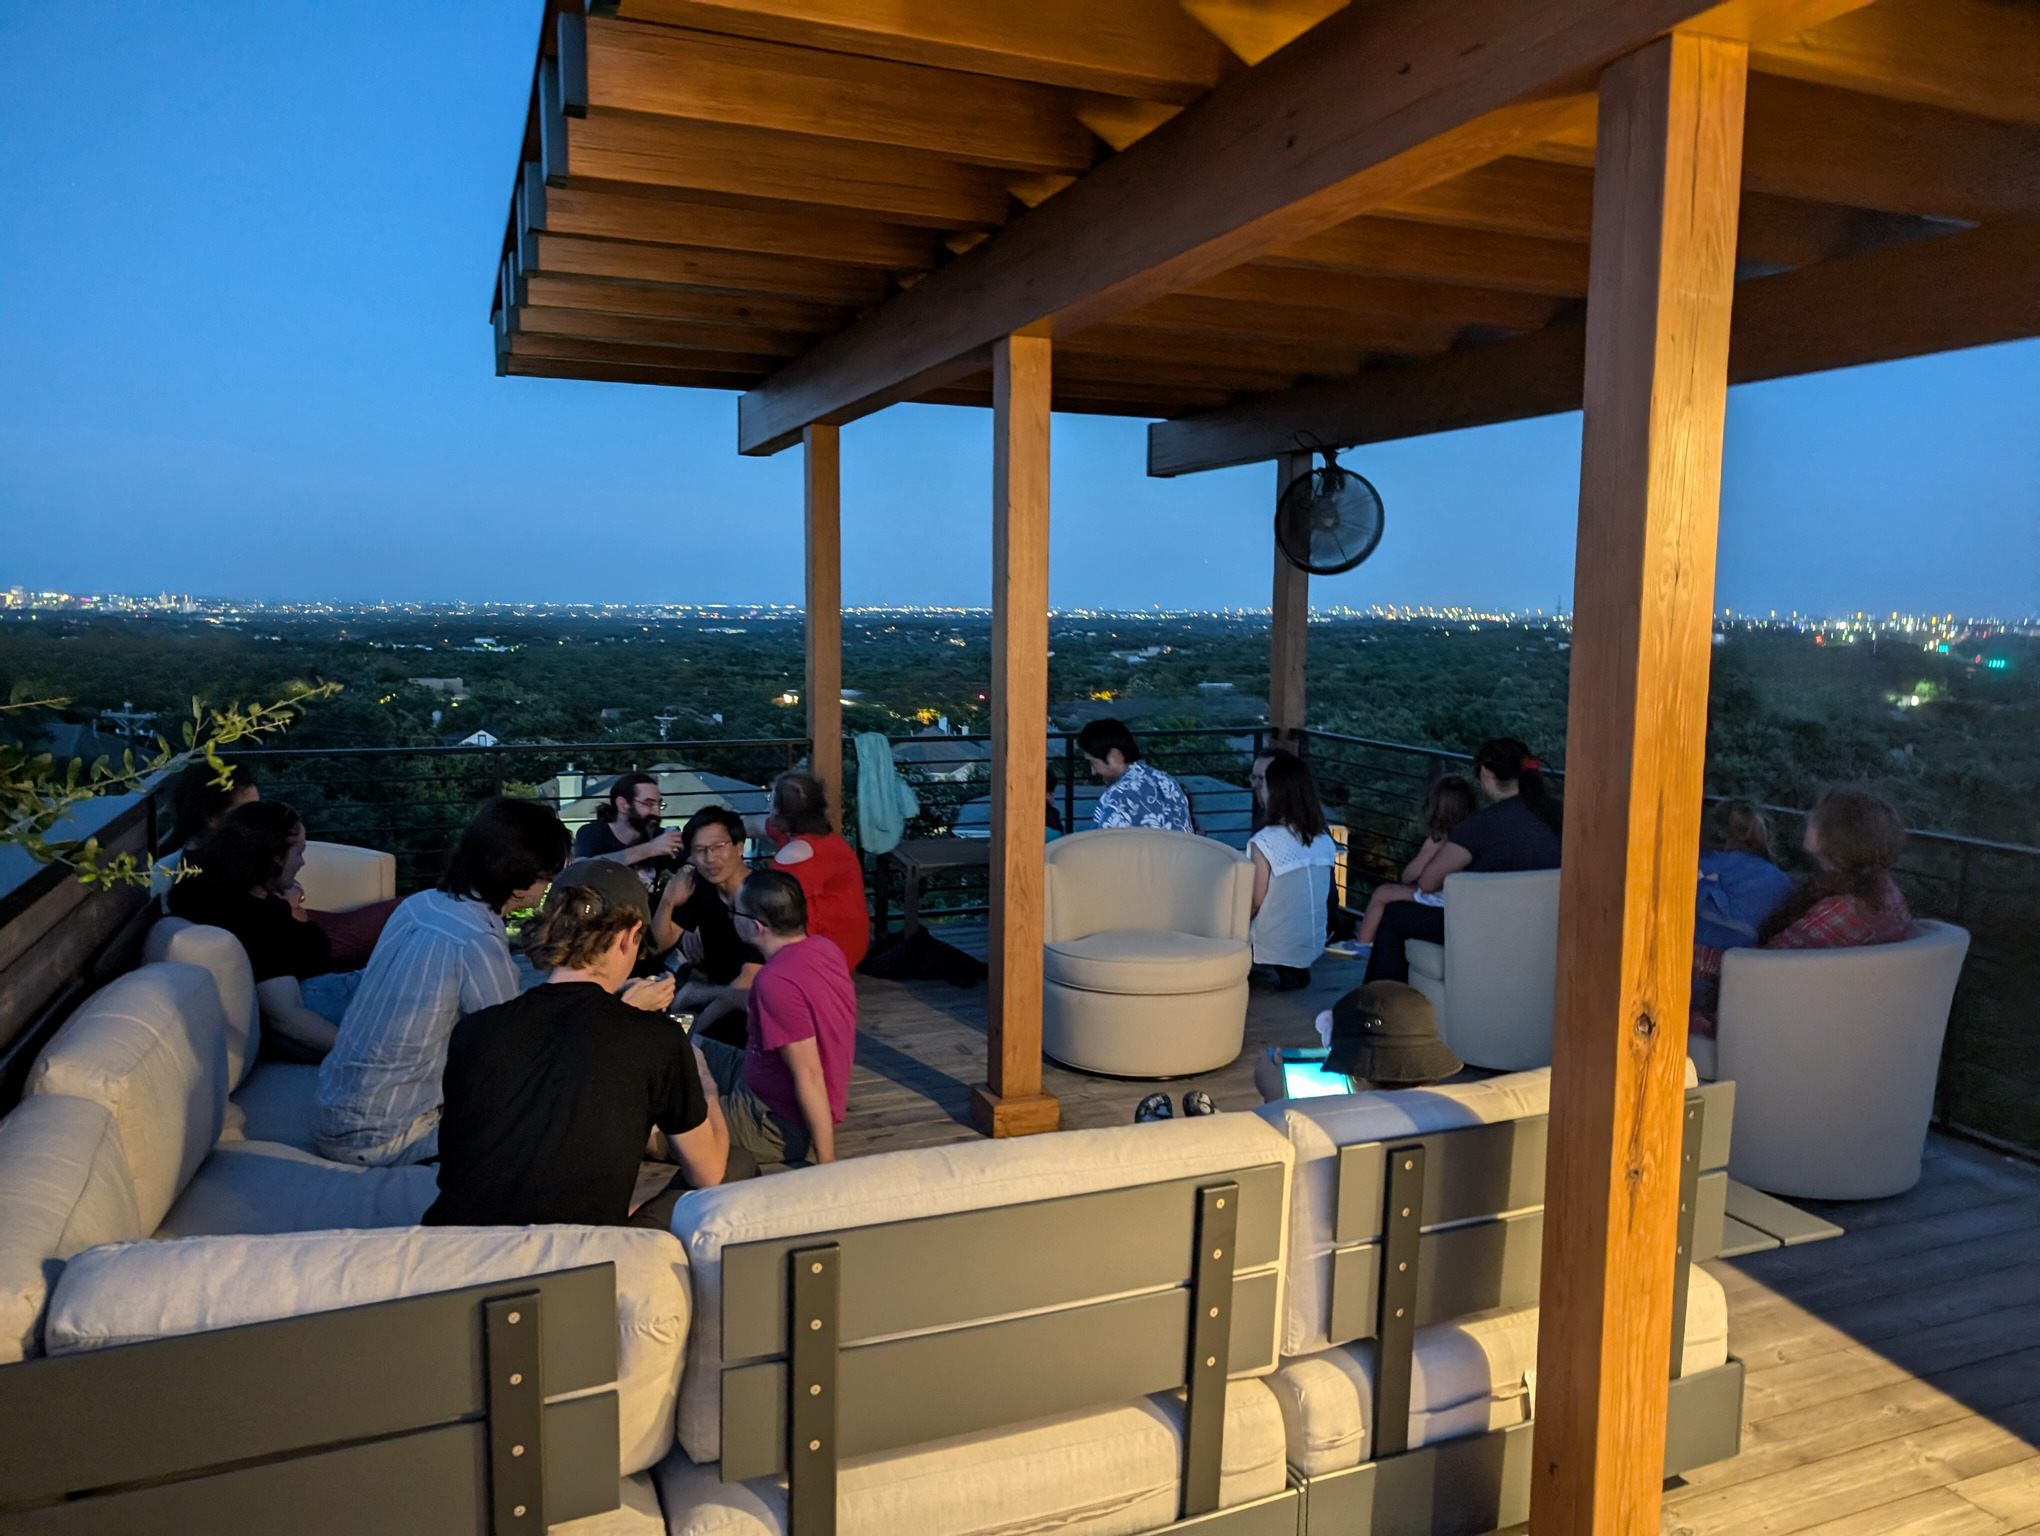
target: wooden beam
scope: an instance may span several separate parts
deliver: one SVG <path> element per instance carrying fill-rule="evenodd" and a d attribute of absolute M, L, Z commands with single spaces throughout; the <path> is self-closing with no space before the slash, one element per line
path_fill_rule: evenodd
<path fill-rule="evenodd" d="M 1236 68 L 1224 47 L 1170 0 L 974 0 L 967 6 L 948 0 L 910 0 L 880 5 L 863 0 L 621 0 L 620 16 L 998 77 L 1178 103 L 1194 101 Z"/>
<path fill-rule="evenodd" d="M 753 293 L 723 293 L 656 283 L 535 274 L 519 280 L 519 301 L 534 306 L 727 324 L 764 326 L 768 329 L 826 334 L 839 328 L 850 316 L 842 307 Z"/>
<path fill-rule="evenodd" d="M 1384 215 L 1471 230 L 1555 240 L 1586 241 L 1590 235 L 1593 179 L 1592 170 L 1512 156 L 1471 168 L 1464 173 L 1388 203 L 1380 210 Z"/>
<path fill-rule="evenodd" d="M 1247 65 L 1256 65 L 1346 5 L 1349 0 L 1179 0 L 1184 8 Z"/>
<path fill-rule="evenodd" d="M 1729 368 L 1730 383 L 1740 384 L 2040 336 L 2040 288 L 2030 276 L 2040 268 L 2040 221 L 2008 221 L 1743 282 L 1736 290 Z M 1150 429 L 1149 474 L 1166 476 L 1265 460 L 1292 445 L 1299 430 L 1339 447 L 1394 440 L 1579 409 L 1583 397 L 1585 329 L 1576 321 L 1494 344 L 1233 404 L 1209 415 L 1164 422 Z"/>
<path fill-rule="evenodd" d="M 587 118 L 567 121 L 569 176 L 752 198 L 767 203 L 806 205 L 945 230 L 999 227 L 1011 209 L 1004 172 L 895 149 L 821 140 L 725 124 L 592 112 Z"/>
<path fill-rule="evenodd" d="M 619 315 L 594 311 L 526 306 L 513 311 L 516 334 L 545 335 L 615 341 L 701 352 L 761 354 L 774 359 L 797 355 L 813 343 L 813 336 L 758 327 Z"/>
<path fill-rule="evenodd" d="M 1167 377 L 1166 367 L 1177 364 L 1196 366 L 1233 364 L 1249 368 L 1298 374 L 1341 375 L 1357 370 L 1368 349 L 1339 341 L 1307 337 L 1271 337 L 1256 339 L 1235 336 L 1215 337 L 1196 333 L 1148 330 L 1128 325 L 1113 324 L 1093 327 L 1058 340 L 1056 358 L 1057 378 L 1063 377 L 1069 363 L 1091 356 L 1138 359 L 1150 364 L 1157 379 Z"/>
<path fill-rule="evenodd" d="M 507 376 L 576 381 L 656 385 L 684 388 L 738 390 L 747 387 L 746 376 L 720 373 L 706 373 L 681 367 L 662 367 L 511 356 L 503 360 L 498 371 Z"/>
<path fill-rule="evenodd" d="M 1069 93 L 1039 85 L 759 41 L 615 21 L 590 20 L 588 27 L 590 107 L 753 127 L 927 153 L 950 159 L 1023 171 L 1081 172 L 1103 153 L 1103 147 L 1076 118 Z"/>
<path fill-rule="evenodd" d="M 845 420 L 960 377 L 997 337 L 1019 333 L 1064 334 L 1415 193 L 1532 141 L 1569 111 L 1565 99 L 1530 99 L 1568 86 L 1589 70 L 1708 9 L 1698 0 L 1531 0 L 1444 9 L 1426 0 L 1378 0 L 1341 11 L 1314 30 L 1308 40 L 1237 76 L 1070 187 L 785 370 L 740 406 L 739 449 L 748 453 L 776 452 L 813 420 Z"/>
<path fill-rule="evenodd" d="M 804 433 L 805 585 L 805 701 L 811 770 L 826 790 L 831 822 L 840 834 L 843 824 L 841 550 L 840 513 L 840 435 L 837 427 L 816 424 Z"/>
<path fill-rule="evenodd" d="M 1315 271 L 1310 272 L 1252 262 L 1208 279 L 1186 291 L 1193 295 L 1242 302 L 1280 304 L 1350 313 L 1408 317 L 1521 331 L 1540 328 L 1550 320 L 1558 303 L 1544 296 L 1457 285 Z"/>
<path fill-rule="evenodd" d="M 812 208 L 765 208 L 704 201 L 678 193 L 644 194 L 643 189 L 616 188 L 586 183 L 546 189 L 545 229 L 558 234 L 797 257 L 900 271 L 923 271 L 935 265 L 940 242 L 933 231 L 850 217 L 836 217 Z"/>
<path fill-rule="evenodd" d="M 1266 255 L 1260 264 L 1352 272 L 1563 297 L 1584 297 L 1587 290 L 1587 251 L 1584 243 L 1489 233 L 1367 215 Z"/>
<path fill-rule="evenodd" d="M 519 330 L 508 337 L 510 356 L 654 367 L 674 367 L 744 379 L 764 377 L 778 360 L 764 355 L 699 351 L 678 351 L 672 348 L 574 337 L 526 333 Z"/>
<path fill-rule="evenodd" d="M 1544 1247 L 1531 1514 L 1533 1529 L 1624 1536 L 1659 1525 L 1674 1276 L 1694 894 L 1702 799 L 1716 539 L 1747 50 L 1741 43 L 1674 34 L 1611 66 L 1603 76 L 1587 362 L 1546 1208 L 1563 1241 Z"/>
<path fill-rule="evenodd" d="M 1273 582 L 1269 652 L 1269 724 L 1276 743 L 1293 747 L 1297 733 L 1305 726 L 1307 638 L 1309 574 L 1292 563 L 1270 536 L 1273 553 Z M 1278 503 L 1291 482 L 1313 469 L 1313 455 L 1305 451 L 1280 454 L 1275 461 L 1275 498 Z"/>
<path fill-rule="evenodd" d="M 2040 10 L 1997 0 L 1880 0 L 1874 4 L 1812 29 L 1759 44 L 1752 51 L 1751 70 L 2016 122 L 2040 123 Z"/>
<path fill-rule="evenodd" d="M 662 245 L 647 245 L 542 233 L 537 236 L 536 273 L 589 276 L 658 283 L 736 294 L 778 295 L 820 304 L 851 306 L 878 303 L 892 287 L 885 275 L 868 267 L 833 264 L 802 258 Z"/>
<path fill-rule="evenodd" d="M 1183 293 L 1159 299 L 1117 316 L 1114 323 L 1121 328 L 1256 341 L 1291 339 L 1316 343 L 1329 343 L 1391 353 L 1424 354 L 1445 350 L 1459 328 L 1456 324 L 1420 317 L 1344 312 L 1287 305 L 1242 303 Z"/>
<path fill-rule="evenodd" d="M 991 706 L 992 751 L 988 1040 L 988 1082 L 972 1089 L 972 1116 L 986 1135 L 1003 1136 L 1054 1130 L 1059 1123 L 1059 1103 L 1041 1089 L 1046 774 L 1051 343 L 1042 337 L 1003 338 L 994 346 L 993 603 Z"/>

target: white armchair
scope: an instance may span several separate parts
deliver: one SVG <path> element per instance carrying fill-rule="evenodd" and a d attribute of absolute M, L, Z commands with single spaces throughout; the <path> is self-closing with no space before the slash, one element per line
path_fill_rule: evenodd
<path fill-rule="evenodd" d="M 298 877 L 307 910 L 325 912 L 345 912 L 395 897 L 395 859 L 391 853 L 328 842 L 312 841 L 306 844 L 305 862 Z"/>
<path fill-rule="evenodd" d="M 1045 939 L 1042 1041 L 1045 1054 L 1072 1067 L 1109 1075 L 1150 1078 L 1190 1075 L 1218 1069 L 1234 1060 L 1242 1049 L 1248 994 L 1252 865 L 1243 855 L 1216 841 L 1183 833 L 1145 829 L 1115 829 L 1071 835 L 1047 845 L 1045 863 Z"/>
<path fill-rule="evenodd" d="M 1551 1065 L 1560 873 L 1555 869 L 1524 872 L 1454 874 L 1444 881 L 1446 940 L 1443 946 L 1413 939 L 1406 944 L 1411 984 L 1429 998 L 1438 1013 L 1441 1038 L 1468 1065 L 1499 1071 L 1523 1071 Z"/>
<path fill-rule="evenodd" d="M 1699 1059 L 1702 1074 L 1737 1081 L 1735 1142 L 1728 1171 L 1733 1179 L 1779 1195 L 1821 1199 L 1868 1199 L 1900 1194 L 1918 1182 L 1947 1021 L 1970 936 L 1961 928 L 1924 919 L 1899 943 L 1826 950 L 1733 949 L 1724 956 L 1714 1060 Z"/>

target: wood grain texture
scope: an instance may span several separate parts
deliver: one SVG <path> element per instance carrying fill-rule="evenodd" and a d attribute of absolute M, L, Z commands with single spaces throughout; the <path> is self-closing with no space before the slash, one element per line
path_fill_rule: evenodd
<path fill-rule="evenodd" d="M 1546 1219 L 1567 1238 L 1543 1252 L 1532 1523 L 1543 1531 L 1623 1536 L 1657 1526 L 1662 1468 L 1694 894 L 1691 872 L 1698 858 L 1716 536 L 1746 69 L 1745 45 L 1675 33 L 1614 64 L 1602 75 L 1588 334 Z"/>
<path fill-rule="evenodd" d="M 1587 290 L 1587 251 L 1580 242 L 1488 234 L 1372 216 L 1364 216 L 1263 256 L 1263 264 L 1346 271 L 1563 297 L 1584 297 Z"/>
<path fill-rule="evenodd" d="M 797 355 L 812 339 L 800 333 L 751 326 L 613 314 L 599 311 L 526 306 L 514 311 L 515 334 L 579 337 L 594 340 L 622 341 L 703 353 L 745 353 L 781 358 Z"/>
<path fill-rule="evenodd" d="M 1281 266 L 1247 263 L 1188 288 L 1189 294 L 1246 303 L 1267 303 L 1328 310 L 1342 313 L 1410 317 L 1518 331 L 1537 329 L 1550 321 L 1558 302 L 1545 296 L 1453 284 L 1319 271 L 1301 271 Z"/>
<path fill-rule="evenodd" d="M 1309 574 L 1292 563 L 1271 538 L 1273 577 L 1269 655 L 1269 725 L 1277 740 L 1288 745 L 1305 723 Z M 1306 452 L 1288 452 L 1275 459 L 1275 499 L 1277 503 L 1291 482 L 1313 469 L 1315 456 Z"/>
<path fill-rule="evenodd" d="M 864 305 L 878 302 L 891 287 L 884 274 L 870 268 L 803 258 L 698 248 L 634 243 L 541 233 L 538 237 L 535 273 L 598 277 L 672 285 L 725 293 L 784 297 L 814 305 Z"/>
<path fill-rule="evenodd" d="M 520 280 L 522 302 L 534 306 L 767 328 L 780 331 L 824 333 L 838 328 L 849 316 L 841 307 L 758 293 L 726 293 L 675 285 L 568 275 L 555 276 L 535 274 Z"/>
<path fill-rule="evenodd" d="M 1915 102 L 2017 122 L 2040 123 L 2040 11 L 2000 0 L 1881 0 L 1794 36 L 1763 42 L 1752 49 L 1751 70 L 1806 80 L 1893 99 Z"/>
<path fill-rule="evenodd" d="M 840 834 L 843 824 L 841 546 L 841 491 L 840 430 L 832 425 L 813 425 L 804 432 L 805 701 L 810 750 L 810 770 L 825 788 L 831 823 Z"/>
<path fill-rule="evenodd" d="M 935 264 L 939 240 L 929 230 L 852 217 L 834 217 L 813 208 L 763 208 L 704 201 L 676 192 L 648 196 L 644 190 L 580 183 L 546 189 L 545 228 L 554 233 L 805 258 L 903 271 L 923 271 Z"/>
<path fill-rule="evenodd" d="M 1041 1103 L 1045 836 L 1050 458 L 1051 343 L 1043 337 L 1012 337 L 999 340 L 993 353 L 993 607 L 991 707 L 992 744 L 989 991 L 987 1057 L 988 1080 L 973 1101 L 981 1127 L 992 1135 L 1054 1130 L 1053 1100 Z"/>

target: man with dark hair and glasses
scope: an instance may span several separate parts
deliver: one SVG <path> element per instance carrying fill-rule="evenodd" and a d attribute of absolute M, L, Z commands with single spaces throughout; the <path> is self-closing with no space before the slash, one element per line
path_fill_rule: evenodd
<path fill-rule="evenodd" d="M 656 776 L 645 772 L 631 772 L 618 777 L 611 785 L 604 803 L 596 811 L 594 820 L 581 827 L 574 839 L 575 859 L 607 858 L 633 868 L 648 889 L 676 867 L 683 843 L 679 833 L 662 829 L 663 797 Z"/>
<path fill-rule="evenodd" d="M 682 829 L 681 838 L 687 861 L 670 879 L 654 913 L 651 942 L 661 952 L 678 945 L 684 971 L 674 1008 L 695 1013 L 693 1031 L 696 1038 L 719 1039 L 742 1048 L 747 990 L 767 957 L 740 937 L 731 919 L 731 909 L 748 871 L 743 857 L 746 833 L 742 817 L 725 806 L 711 804 L 693 814 Z"/>
<path fill-rule="evenodd" d="M 807 932 L 807 902 L 798 882 L 780 870 L 754 872 L 742 882 L 732 913 L 739 934 L 766 957 L 748 990 L 748 1041 L 741 1050 L 722 1041 L 698 1041 L 718 1095 L 732 1145 L 749 1151 L 760 1165 L 835 1161 L 834 1128 L 844 1118 L 856 1039 L 856 990 L 841 950 L 827 938 Z"/>

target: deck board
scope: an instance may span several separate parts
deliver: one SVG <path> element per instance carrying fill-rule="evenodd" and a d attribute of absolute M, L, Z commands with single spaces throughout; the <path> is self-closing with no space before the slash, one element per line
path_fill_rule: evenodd
<path fill-rule="evenodd" d="M 1841 1237 L 1709 1263 L 1729 1294 L 1731 1348 L 1749 1367 L 1743 1455 L 1730 1462 L 1693 1471 L 1667 1489 L 1661 1531 L 1673 1536 L 2040 1536 L 2040 1168 L 1961 1141 L 1933 1136 L 1920 1185 L 1893 1200 L 1846 1204 L 1794 1201 L 1846 1229 Z M 859 978 L 860 1052 L 839 1147 L 847 1157 L 973 1139 L 968 1088 L 984 1078 L 985 988 Z M 1252 1063 L 1262 1046 L 1316 1044 L 1312 1017 L 1361 980 L 1358 962 L 1324 959 L 1308 991 L 1252 994 L 1243 1056 L 1222 1071 L 1163 1084 L 1099 1078 L 1046 1064 L 1043 1084 L 1062 1101 L 1065 1128 L 1126 1124 L 1145 1093 L 1204 1088 L 1224 1112 L 1253 1109 Z M 953 928 L 936 931 L 981 956 L 983 929 Z"/>

